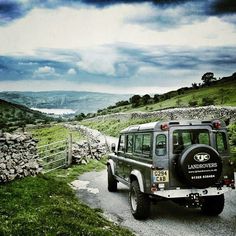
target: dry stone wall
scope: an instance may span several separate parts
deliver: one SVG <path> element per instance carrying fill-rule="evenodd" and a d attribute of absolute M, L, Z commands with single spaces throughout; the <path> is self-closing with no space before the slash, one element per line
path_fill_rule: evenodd
<path fill-rule="evenodd" d="M 18 134 L 2 133 L 0 130 L 0 183 L 5 182 L 11 181 L 17 178 L 22 178 L 26 176 L 35 175 L 39 173 L 41 169 L 38 163 L 37 158 L 38 158 L 36 146 L 37 141 L 33 139 L 30 135 L 26 134 Z"/>
<path fill-rule="evenodd" d="M 100 121 L 108 119 L 115 119 L 124 120 L 138 118 L 152 118 L 154 117 L 158 119 L 156 120 L 168 120 L 191 119 L 199 119 L 203 120 L 212 119 L 223 119 L 226 123 L 230 123 L 231 122 L 236 121 L 236 107 L 228 107 L 208 106 L 203 106 L 205 107 L 189 108 L 179 108 L 169 109 L 151 112 L 142 112 L 122 113 L 118 113 L 100 116 L 88 119 L 86 120 L 96 121 Z"/>
<path fill-rule="evenodd" d="M 72 149 L 72 162 L 78 164 L 86 164 L 88 163 L 90 159 L 95 159 L 100 160 L 102 156 L 106 154 L 108 150 L 107 144 L 103 134 L 96 130 L 93 130 L 89 128 L 82 125 L 77 125 L 65 124 L 64 126 L 69 129 L 78 131 L 79 132 L 86 138 L 86 140 L 82 140 L 78 142 L 73 142 Z"/>
<path fill-rule="evenodd" d="M 86 164 L 88 163 L 90 159 L 95 159 L 99 160 L 103 157 L 102 156 L 106 154 L 107 152 L 106 148 L 104 144 L 96 143 L 95 142 L 91 143 L 88 141 L 84 141 L 86 140 L 74 143 L 73 142 L 72 149 L 72 162 L 75 164 Z"/>

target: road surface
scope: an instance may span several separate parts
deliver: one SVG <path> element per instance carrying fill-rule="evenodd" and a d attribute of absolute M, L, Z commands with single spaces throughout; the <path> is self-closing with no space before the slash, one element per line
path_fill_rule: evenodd
<path fill-rule="evenodd" d="M 188 209 L 177 205 L 170 201 L 159 202 L 155 205 L 152 204 L 150 218 L 144 221 L 139 221 L 134 219 L 130 211 L 128 201 L 128 188 L 124 185 L 120 183 L 118 185 L 118 192 L 114 193 L 108 192 L 107 187 L 107 174 L 106 170 L 99 172 L 92 172 L 86 173 L 79 177 L 79 179 L 71 183 L 75 187 L 77 196 L 92 208 L 101 208 L 106 216 L 119 224 L 132 230 L 136 235 L 145 236 L 155 236 L 159 235 L 164 236 L 186 236 L 212 236 L 210 235 L 219 236 L 236 236 L 236 191 L 233 190 L 225 194 L 226 199 L 225 208 L 222 214 L 217 217 L 208 217 L 201 214 L 199 209 Z"/>

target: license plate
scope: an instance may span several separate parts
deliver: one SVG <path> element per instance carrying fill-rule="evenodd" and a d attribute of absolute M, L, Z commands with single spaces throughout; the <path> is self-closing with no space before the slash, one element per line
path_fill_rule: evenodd
<path fill-rule="evenodd" d="M 154 170 L 153 173 L 153 182 L 169 182 L 169 174 L 168 170 Z"/>

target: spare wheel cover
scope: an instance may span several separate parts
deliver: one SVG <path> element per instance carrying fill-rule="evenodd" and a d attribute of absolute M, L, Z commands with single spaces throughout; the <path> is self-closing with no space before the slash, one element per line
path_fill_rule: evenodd
<path fill-rule="evenodd" d="M 198 144 L 193 145 L 183 152 L 179 159 L 178 167 L 181 175 L 190 186 L 200 188 L 205 188 L 215 184 L 221 175 L 222 171 L 222 161 L 217 151 L 208 145 Z"/>

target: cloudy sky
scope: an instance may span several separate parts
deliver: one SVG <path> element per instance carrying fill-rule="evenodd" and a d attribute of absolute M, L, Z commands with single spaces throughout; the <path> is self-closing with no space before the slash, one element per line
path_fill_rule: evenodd
<path fill-rule="evenodd" d="M 18 90 L 23 91 L 62 90 L 92 91 L 118 93 L 161 93 L 184 86 L 190 86 L 194 82 L 201 82 L 201 76 L 208 71 L 214 72 L 216 77 L 221 77 L 233 74 L 236 70 L 236 0 L 196 0 L 192 1 L 184 0 L 123 0 L 118 1 L 100 0 L 0 0 L 0 91 Z"/>

